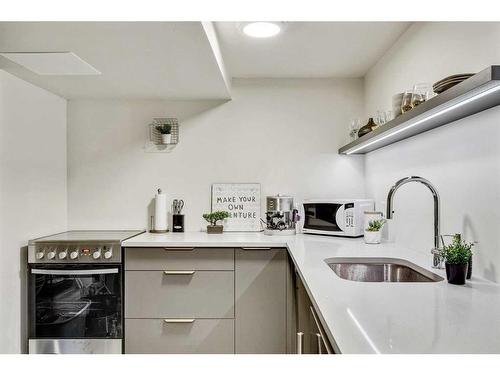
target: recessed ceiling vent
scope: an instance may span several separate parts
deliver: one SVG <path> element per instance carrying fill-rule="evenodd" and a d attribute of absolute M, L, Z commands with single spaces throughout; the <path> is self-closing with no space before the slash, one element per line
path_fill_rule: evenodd
<path fill-rule="evenodd" d="M 100 75 L 101 72 L 72 52 L 24 52 L 20 53 L 16 52 L 9 52 L 7 53 L 0 53 L 0 55 L 10 60 L 39 75 Z"/>

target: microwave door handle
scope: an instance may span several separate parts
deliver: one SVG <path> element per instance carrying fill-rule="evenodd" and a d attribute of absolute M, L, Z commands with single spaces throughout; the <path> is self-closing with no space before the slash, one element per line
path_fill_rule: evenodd
<path fill-rule="evenodd" d="M 35 268 L 30 270 L 32 274 L 51 275 L 85 275 L 108 274 L 115 274 L 119 273 L 119 268 L 101 269 L 77 270 L 63 270 L 55 269 L 57 270 L 43 269 L 39 269 Z"/>
<path fill-rule="evenodd" d="M 340 231 L 345 233 L 347 229 L 346 216 L 346 211 L 344 203 L 343 205 L 339 205 L 336 211 L 334 219 L 335 219 L 337 227 L 341 230 Z"/>

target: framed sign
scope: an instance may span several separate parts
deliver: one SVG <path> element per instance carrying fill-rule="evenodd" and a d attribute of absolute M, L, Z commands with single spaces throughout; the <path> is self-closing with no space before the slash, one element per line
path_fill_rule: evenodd
<path fill-rule="evenodd" d="M 212 185 L 212 211 L 225 211 L 229 212 L 229 217 L 224 224 L 224 231 L 261 231 L 260 216 L 260 184 L 256 183 L 218 183 Z"/>

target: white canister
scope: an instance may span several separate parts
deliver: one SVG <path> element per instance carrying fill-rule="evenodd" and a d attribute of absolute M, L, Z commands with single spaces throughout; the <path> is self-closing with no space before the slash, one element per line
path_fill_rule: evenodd
<path fill-rule="evenodd" d="M 381 242 L 381 235 L 382 235 L 381 231 L 369 231 L 365 230 L 364 235 L 364 237 L 365 243 L 370 244 L 380 244 Z"/>
<path fill-rule="evenodd" d="M 381 243 L 382 231 L 368 231 L 367 229 L 369 226 L 369 222 L 373 220 L 381 220 L 383 217 L 383 213 L 379 211 L 364 211 L 364 237 L 365 243 L 370 244 L 377 244 Z"/>

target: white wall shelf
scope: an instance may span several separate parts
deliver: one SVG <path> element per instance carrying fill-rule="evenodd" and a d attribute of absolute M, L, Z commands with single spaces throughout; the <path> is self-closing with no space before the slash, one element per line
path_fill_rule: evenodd
<path fill-rule="evenodd" d="M 399 141 L 447 124 L 490 108 L 500 104 L 500 65 L 493 65 L 457 85 L 434 97 L 367 134 L 344 146 L 338 150 L 339 154 L 365 154 L 369 152 Z"/>

